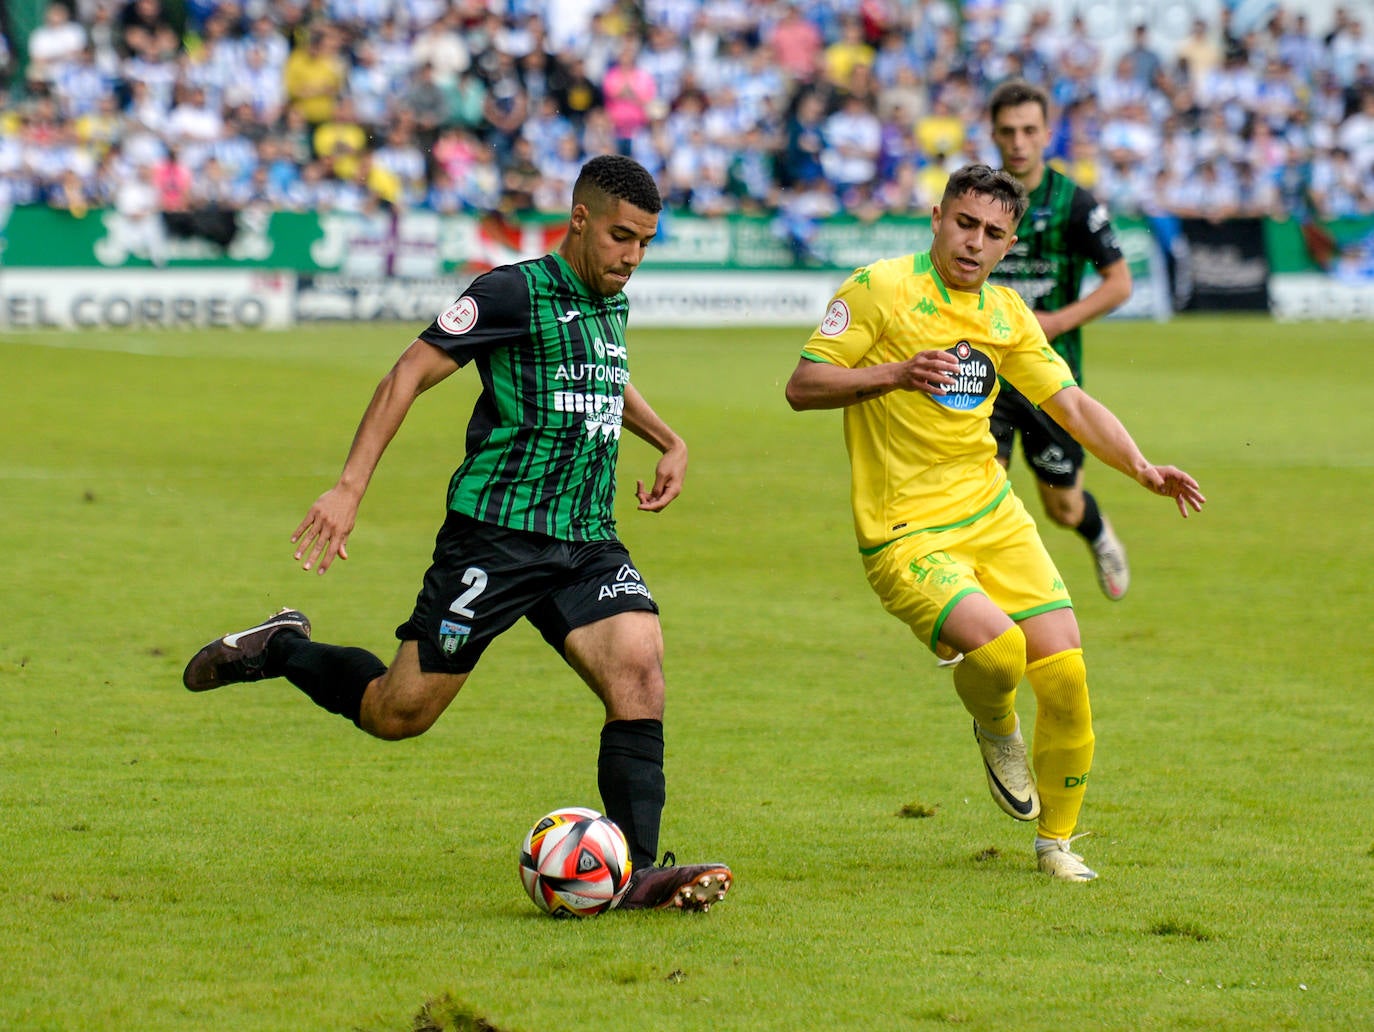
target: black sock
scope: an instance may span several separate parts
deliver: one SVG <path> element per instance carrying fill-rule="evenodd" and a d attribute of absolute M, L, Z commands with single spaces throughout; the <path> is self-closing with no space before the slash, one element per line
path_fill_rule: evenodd
<path fill-rule="evenodd" d="M 1101 535 L 1103 528 L 1103 520 L 1097 503 L 1093 495 L 1085 491 L 1083 495 L 1084 501 L 1084 514 L 1082 519 L 1075 529 L 1090 545 L 1094 544 Z"/>
<path fill-rule="evenodd" d="M 626 836 L 634 868 L 645 869 L 654 865 L 657 854 L 661 815 L 666 796 L 664 769 L 664 743 L 662 721 L 650 719 L 611 721 L 602 728 L 598 761 L 598 783 L 606 815 L 619 826 Z"/>
<path fill-rule="evenodd" d="M 363 695 L 371 681 L 386 671 L 386 664 L 365 649 L 317 643 L 294 631 L 280 631 L 270 639 L 267 651 L 267 671 L 273 676 L 284 676 L 319 706 L 332 713 L 342 715 L 358 726 Z"/>

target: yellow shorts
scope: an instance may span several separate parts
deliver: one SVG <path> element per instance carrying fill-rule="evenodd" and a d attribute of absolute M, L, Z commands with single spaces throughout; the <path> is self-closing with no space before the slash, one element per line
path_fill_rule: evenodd
<path fill-rule="evenodd" d="M 942 625 L 957 602 L 970 593 L 981 592 L 1016 622 L 1043 612 L 1072 606 L 1070 596 L 1038 533 L 1035 523 L 1015 494 L 1009 492 L 995 509 L 969 524 L 951 528 L 918 532 L 896 540 L 864 560 L 868 580 L 886 610 L 908 625 L 916 636 L 934 652 Z"/>

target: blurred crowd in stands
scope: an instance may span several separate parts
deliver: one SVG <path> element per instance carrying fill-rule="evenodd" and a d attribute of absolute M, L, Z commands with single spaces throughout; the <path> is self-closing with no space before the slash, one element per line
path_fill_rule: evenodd
<path fill-rule="evenodd" d="M 1165 48 L 1141 25 L 1128 48 L 1107 56 L 1078 17 L 1059 25 L 1045 8 L 1014 34 L 1004 27 L 1000 0 L 461 0 L 73 0 L 53 3 L 28 39 L 0 39 L 0 206 L 47 204 L 79 214 L 100 207 L 164 213 L 171 224 L 221 243 L 233 234 L 235 211 L 422 210 L 442 212 L 566 212 L 575 175 L 586 156 L 619 150 L 653 170 L 671 207 L 697 213 L 764 213 L 806 221 L 836 212 L 928 214 L 950 170 L 974 159 L 996 164 L 983 105 L 992 87 L 1012 76 L 1044 85 L 1053 97 L 1053 158 L 1119 214 L 1323 218 L 1374 214 L 1374 28 L 1344 8 L 1319 29 L 1301 12 L 1280 7 L 1266 25 L 1234 32 L 1223 4 L 1218 24 L 1199 20 L 1183 41 Z"/>

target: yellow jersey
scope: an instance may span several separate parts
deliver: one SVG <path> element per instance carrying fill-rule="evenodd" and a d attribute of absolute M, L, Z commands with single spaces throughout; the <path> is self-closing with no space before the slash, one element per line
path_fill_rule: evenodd
<path fill-rule="evenodd" d="M 865 552 L 874 552 L 894 540 L 916 532 L 965 525 L 992 510 L 1011 488 L 998 461 L 988 422 L 1001 376 L 1037 405 L 1075 382 L 1067 364 L 1049 345 L 1035 317 L 1015 290 L 987 283 L 978 293 L 947 289 L 926 252 L 883 260 L 855 271 L 832 300 L 826 315 L 803 349 L 803 358 L 852 369 L 903 361 L 926 349 L 948 350 L 960 362 L 958 381 L 938 398 L 918 391 L 896 390 L 844 408 L 844 433 L 851 464 L 851 499 L 859 547 Z"/>

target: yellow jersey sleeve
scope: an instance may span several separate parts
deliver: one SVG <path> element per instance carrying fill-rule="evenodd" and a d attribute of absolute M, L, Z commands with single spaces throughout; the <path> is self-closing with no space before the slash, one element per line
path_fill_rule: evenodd
<path fill-rule="evenodd" d="M 1008 320 L 1016 330 L 1014 345 L 1007 350 L 998 371 L 1000 376 L 1015 387 L 1033 404 L 1038 406 L 1065 387 L 1076 386 L 1076 382 L 1065 360 L 1051 348 L 1035 316 L 1018 293 L 1007 287 L 991 287 L 999 294 L 1008 314 Z"/>
<path fill-rule="evenodd" d="M 864 360 L 884 333 L 892 311 L 898 277 L 890 261 L 882 261 L 858 269 L 843 283 L 833 298 L 825 315 L 803 349 L 803 357 L 847 368 L 854 368 L 875 363 Z"/>

